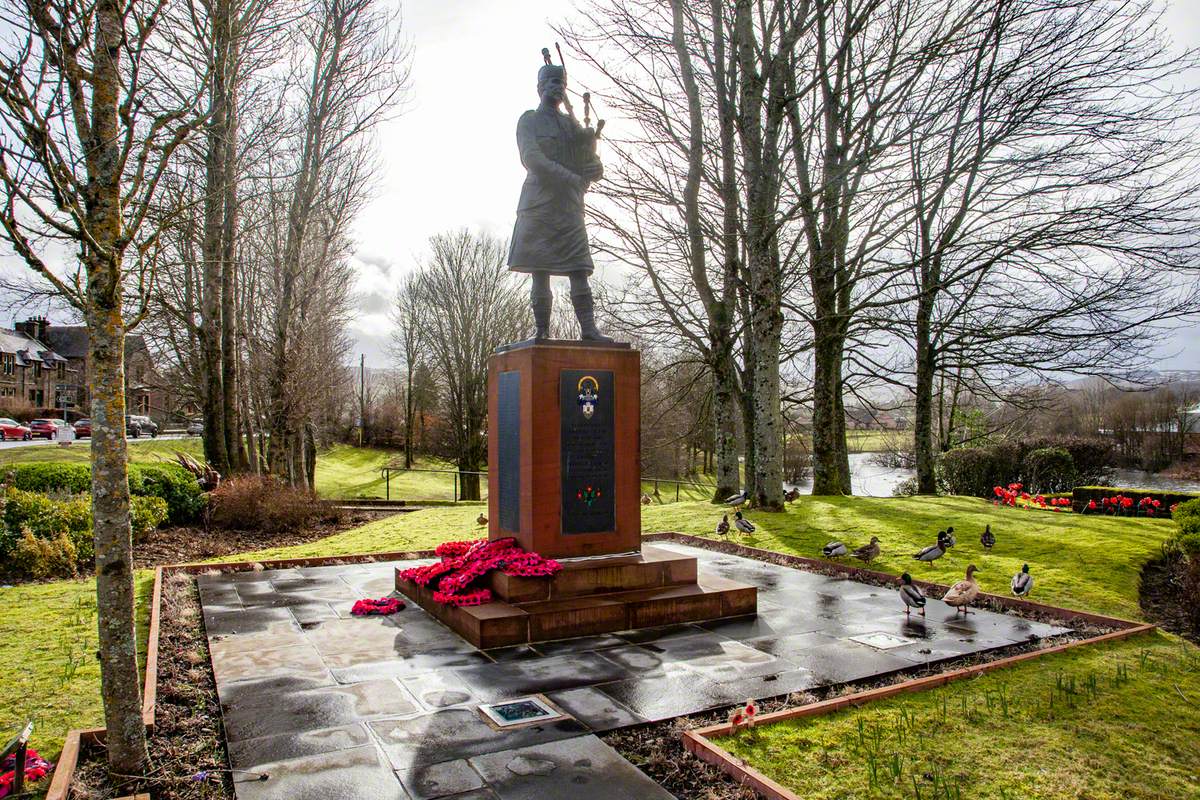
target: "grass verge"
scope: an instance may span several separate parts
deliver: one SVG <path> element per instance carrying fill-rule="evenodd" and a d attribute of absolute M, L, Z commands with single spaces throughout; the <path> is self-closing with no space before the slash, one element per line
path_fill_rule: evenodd
<path fill-rule="evenodd" d="M 1162 633 L 1062 652 L 928 691 L 900 696 L 820 717 L 792 720 L 744 730 L 716 742 L 804 798 L 961 798 L 1006 800 L 1020 798 L 1196 798 L 1200 751 L 1200 650 Z"/>

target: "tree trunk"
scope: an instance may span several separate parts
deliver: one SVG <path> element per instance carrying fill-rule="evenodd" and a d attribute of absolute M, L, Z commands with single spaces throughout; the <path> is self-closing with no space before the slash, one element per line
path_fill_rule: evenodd
<path fill-rule="evenodd" d="M 814 335 L 813 440 L 812 462 L 814 495 L 848 495 L 852 494 L 845 431 L 845 411 L 842 396 L 841 364 L 844 350 L 844 338 L 833 324 L 818 317 L 813 324 Z"/>
<path fill-rule="evenodd" d="M 95 7 L 96 28 L 91 120 L 87 222 L 96 244 L 83 249 L 88 281 L 88 305 L 85 312 L 89 331 L 88 375 L 92 398 L 92 501 L 100 665 L 109 770 L 120 786 L 128 780 L 120 777 L 142 775 L 148 760 L 136 650 L 131 526 L 125 431 L 124 323 L 120 241 L 123 234 L 121 177 L 119 157 L 118 96 L 121 84 L 120 51 L 125 34 L 122 4 L 117 0 L 100 0 Z"/>
<path fill-rule="evenodd" d="M 237 266 L 236 259 L 238 169 L 237 160 L 237 102 L 236 83 L 238 74 L 236 32 L 230 29 L 226 34 L 229 38 L 228 47 L 228 60 L 227 109 L 222 156 L 224 163 L 224 178 L 222 186 L 223 223 L 221 250 L 221 310 L 222 426 L 225 439 L 225 448 L 231 471 L 246 471 L 247 460 L 244 444 L 239 436 L 237 391 L 238 365 L 235 301 Z M 223 0 L 222 5 L 227 5 L 228 0 Z"/>
<path fill-rule="evenodd" d="M 914 443 L 916 462 L 917 488 L 918 494 L 936 494 L 935 457 L 933 442 L 933 417 L 934 354 L 930 335 L 931 305 L 923 295 L 919 300 L 915 319 L 916 355 L 914 429 Z"/>
<path fill-rule="evenodd" d="M 774 279 L 778 272 L 768 255 L 767 264 L 752 268 L 752 314 L 754 318 L 753 405 L 754 420 L 753 441 L 755 475 L 753 501 L 755 506 L 769 510 L 783 510 L 782 473 L 782 423 L 779 361 L 783 319 L 779 287 Z"/>
<path fill-rule="evenodd" d="M 728 497 L 738 492 L 740 485 L 737 427 L 736 379 L 731 358 L 723 358 L 713 371 L 714 394 L 713 405 L 715 436 L 715 479 L 714 502 L 722 502 Z"/>

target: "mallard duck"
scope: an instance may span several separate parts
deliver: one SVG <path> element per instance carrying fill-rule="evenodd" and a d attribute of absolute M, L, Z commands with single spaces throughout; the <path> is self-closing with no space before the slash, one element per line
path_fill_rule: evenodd
<path fill-rule="evenodd" d="M 853 557 L 868 563 L 875 559 L 880 553 L 879 538 L 873 536 L 869 544 L 861 547 L 852 552 Z"/>
<path fill-rule="evenodd" d="M 927 599 L 918 587 L 913 584 L 910 574 L 904 573 L 901 578 L 902 582 L 899 593 L 905 605 L 906 616 L 909 615 L 912 608 L 916 608 L 920 610 L 920 614 L 924 617 Z"/>
<path fill-rule="evenodd" d="M 741 491 L 728 497 L 724 502 L 727 506 L 739 507 L 747 502 L 749 498 L 748 492 L 744 489 Z"/>
<path fill-rule="evenodd" d="M 740 511 L 735 511 L 735 520 L 734 524 L 738 531 L 749 534 L 755 532 L 756 528 L 749 520 L 745 519 Z"/>
<path fill-rule="evenodd" d="M 481 513 L 477 518 L 476 523 L 480 526 L 484 526 L 488 524 L 488 519 L 485 515 Z"/>
<path fill-rule="evenodd" d="M 956 538 L 954 535 L 954 529 L 952 526 L 943 531 L 939 531 L 938 536 L 938 543 L 944 550 L 948 550 L 956 545 Z"/>
<path fill-rule="evenodd" d="M 728 519 L 728 513 L 722 515 L 722 519 L 716 524 L 715 533 L 720 536 L 727 536 L 730 529 L 730 525 Z"/>
<path fill-rule="evenodd" d="M 960 610 L 965 614 L 973 613 L 966 608 L 979 595 L 980 588 L 978 583 L 973 576 L 978 570 L 974 564 L 968 566 L 965 579 L 956 583 L 948 590 L 943 598 L 943 602 L 956 608 L 956 615 Z"/>
<path fill-rule="evenodd" d="M 801 495 L 800 491 L 794 487 L 786 492 L 785 491 L 784 497 L 785 501 L 789 503 L 795 502 Z"/>
<path fill-rule="evenodd" d="M 986 549 L 991 549 L 994 545 L 996 540 L 994 535 L 990 530 L 990 524 L 985 526 L 985 531 L 981 533 L 980 538 L 982 546 Z"/>
<path fill-rule="evenodd" d="M 834 541 L 827 544 L 822 551 L 823 556 L 827 558 L 838 558 L 843 557 L 849 554 L 849 550 L 845 544 L 839 541 Z"/>
<path fill-rule="evenodd" d="M 652 499 L 650 495 L 644 492 L 641 497 L 641 505 L 649 505 L 652 503 Z"/>
<path fill-rule="evenodd" d="M 930 563 L 942 557 L 946 552 L 939 535 L 939 543 L 925 548 L 912 556 L 915 559 L 923 562 Z"/>
<path fill-rule="evenodd" d="M 1012 592 L 1015 596 L 1022 597 L 1026 596 L 1031 592 L 1034 581 L 1029 571 L 1029 564 L 1024 564 L 1021 571 L 1013 576 L 1011 583 L 1011 588 Z"/>

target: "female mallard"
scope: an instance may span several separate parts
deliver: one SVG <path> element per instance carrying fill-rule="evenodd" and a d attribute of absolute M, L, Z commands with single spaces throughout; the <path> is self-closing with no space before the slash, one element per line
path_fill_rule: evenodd
<path fill-rule="evenodd" d="M 991 549 L 994 545 L 996 540 L 994 535 L 990 530 L 990 524 L 985 525 L 985 531 L 981 534 L 980 539 L 982 546 L 986 549 Z"/>
<path fill-rule="evenodd" d="M 716 534 L 720 536 L 727 536 L 730 529 L 730 525 L 728 519 L 728 513 L 724 514 L 721 521 L 717 523 L 715 530 Z"/>
<path fill-rule="evenodd" d="M 902 582 L 899 592 L 901 598 L 905 605 L 906 616 L 910 615 L 910 611 L 913 607 L 919 609 L 921 615 L 925 617 L 925 607 L 927 602 L 926 598 L 919 588 L 914 585 L 911 577 L 908 573 L 904 573 L 901 578 Z"/>
<path fill-rule="evenodd" d="M 968 566 L 965 579 L 951 586 L 943 598 L 943 602 L 956 608 L 956 616 L 959 610 L 965 614 L 969 614 L 968 605 L 975 600 L 980 591 L 980 586 L 973 576 L 978 570 L 974 564 Z"/>
<path fill-rule="evenodd" d="M 738 531 L 749 534 L 755 532 L 755 526 L 748 520 L 744 518 L 740 510 L 735 512 L 735 520 L 734 524 Z"/>
<path fill-rule="evenodd" d="M 1021 571 L 1013 576 L 1011 583 L 1011 589 L 1013 594 L 1019 597 L 1027 596 L 1031 592 L 1033 585 L 1033 579 L 1029 572 L 1029 564 L 1024 564 Z"/>
<path fill-rule="evenodd" d="M 838 558 L 848 555 L 849 551 L 846 545 L 839 541 L 834 541 L 827 544 L 822 551 L 823 556 L 827 558 Z"/>
<path fill-rule="evenodd" d="M 873 536 L 869 544 L 857 549 L 852 553 L 853 557 L 869 563 L 879 556 L 881 549 L 879 545 L 879 539 Z"/>

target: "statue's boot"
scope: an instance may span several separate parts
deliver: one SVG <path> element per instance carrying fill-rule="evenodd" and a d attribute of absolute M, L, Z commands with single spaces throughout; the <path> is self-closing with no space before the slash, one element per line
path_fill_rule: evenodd
<path fill-rule="evenodd" d="M 540 340 L 549 338 L 551 313 L 552 314 L 553 296 L 549 294 L 533 298 L 532 307 L 535 323 L 535 331 L 534 338 Z"/>
<path fill-rule="evenodd" d="M 580 325 L 582 340 L 611 343 L 615 340 L 606 336 L 597 328 L 594 318 L 594 303 L 590 288 L 582 292 L 572 292 L 571 297 L 575 312 Z"/>

